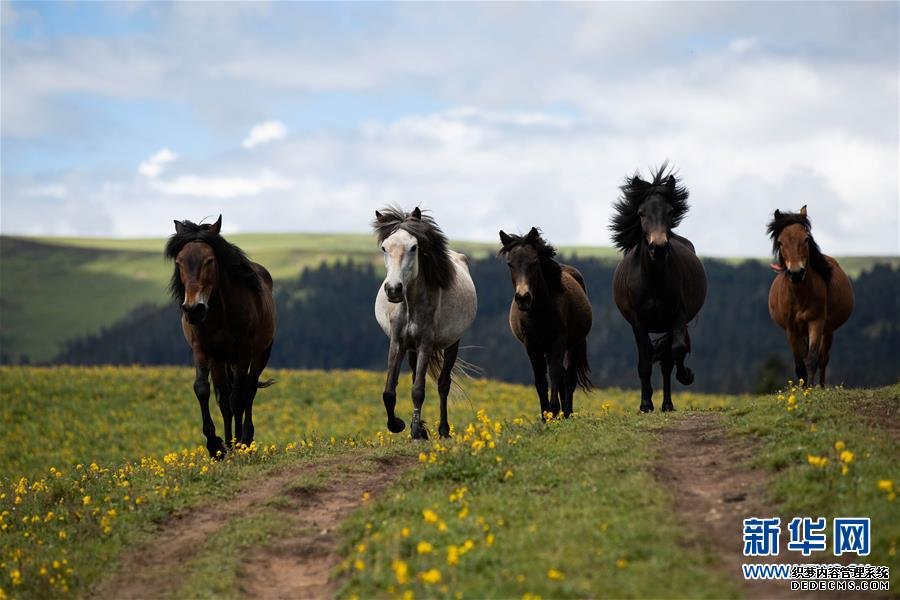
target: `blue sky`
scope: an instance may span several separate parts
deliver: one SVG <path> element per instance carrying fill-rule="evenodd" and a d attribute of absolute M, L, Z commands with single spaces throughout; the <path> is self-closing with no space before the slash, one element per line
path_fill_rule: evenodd
<path fill-rule="evenodd" d="M 766 254 L 765 220 L 774 208 L 793 209 L 808 203 L 819 245 L 834 254 L 898 254 L 898 3 L 455 3 L 2 3 L 2 168 L 0 229 L 4 234 L 131 236 L 167 236 L 172 220 L 225 213 L 225 231 L 365 231 L 374 209 L 389 202 L 430 208 L 451 238 L 494 241 L 498 229 L 523 230 L 539 224 L 554 242 L 606 245 L 610 206 L 625 175 L 670 159 L 692 192 L 692 211 L 681 228 L 705 255 L 749 256 Z"/>

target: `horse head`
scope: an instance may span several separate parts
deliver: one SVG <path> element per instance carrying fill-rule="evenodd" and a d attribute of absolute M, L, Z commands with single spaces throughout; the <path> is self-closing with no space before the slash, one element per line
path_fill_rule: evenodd
<path fill-rule="evenodd" d="M 780 272 L 784 272 L 794 284 L 804 281 L 810 262 L 810 255 L 813 244 L 806 206 L 803 206 L 798 213 L 783 213 L 776 209 L 773 220 L 769 227 L 773 242 L 773 249 L 776 255 Z"/>
<path fill-rule="evenodd" d="M 202 323 L 208 314 L 210 300 L 219 285 L 219 268 L 214 250 L 209 244 L 201 241 L 186 242 L 174 258 L 178 277 L 183 291 L 181 308 L 189 323 L 195 325 Z M 220 235 L 222 220 L 221 214 L 215 223 L 197 226 L 186 222 L 175 221 L 176 234 L 190 234 L 196 228 L 212 235 Z"/>
<path fill-rule="evenodd" d="M 559 279 L 559 266 L 552 258 L 556 253 L 555 249 L 542 238 L 538 229 L 534 227 L 524 236 L 510 235 L 502 231 L 499 232 L 502 248 L 499 254 L 506 258 L 514 291 L 514 300 L 519 309 L 526 312 L 532 309 L 536 299 L 546 297 L 553 278 Z"/>

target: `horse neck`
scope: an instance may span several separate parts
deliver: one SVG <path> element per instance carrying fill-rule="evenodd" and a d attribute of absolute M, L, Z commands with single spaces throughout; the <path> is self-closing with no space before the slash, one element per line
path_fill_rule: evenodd
<path fill-rule="evenodd" d="M 410 320 L 413 321 L 419 316 L 425 314 L 429 316 L 433 313 L 436 305 L 430 297 L 436 292 L 427 285 L 424 275 L 420 270 L 416 278 L 406 285 L 404 291 L 404 300 Z"/>
<path fill-rule="evenodd" d="M 545 311 L 552 307 L 550 286 L 546 280 L 543 271 L 542 266 L 535 280 L 529 282 L 532 292 L 532 311 L 540 313 Z"/>

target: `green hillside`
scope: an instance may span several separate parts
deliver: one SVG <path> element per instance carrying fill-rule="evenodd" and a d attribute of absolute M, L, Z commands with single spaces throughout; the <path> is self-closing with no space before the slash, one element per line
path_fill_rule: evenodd
<path fill-rule="evenodd" d="M 0 346 L 5 356 L 17 361 L 24 357 L 33 362 L 47 361 L 55 355 L 66 340 L 94 332 L 122 318 L 142 303 L 160 304 L 166 301 L 166 284 L 172 267 L 162 259 L 163 239 L 31 238 L 0 236 Z M 304 267 L 339 260 L 380 263 L 380 257 L 371 236 L 364 234 L 235 234 L 228 238 L 239 245 L 255 260 L 265 265 L 277 280 L 295 277 Z M 900 265 L 900 257 L 881 258 L 853 257 L 840 259 L 853 275 L 879 261 Z M 453 247 L 475 258 L 491 256 L 497 249 L 493 243 L 453 242 Z M 581 257 L 615 257 L 615 251 L 606 247 L 570 247 L 560 247 L 563 254 L 576 254 Z"/>

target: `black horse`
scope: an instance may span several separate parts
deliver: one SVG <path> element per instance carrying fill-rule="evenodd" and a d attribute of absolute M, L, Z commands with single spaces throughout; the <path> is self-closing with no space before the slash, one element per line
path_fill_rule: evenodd
<path fill-rule="evenodd" d="M 684 365 L 685 355 L 691 351 L 687 325 L 697 315 L 705 300 L 707 284 L 704 270 L 691 242 L 673 232 L 688 211 L 688 190 L 681 186 L 665 162 L 654 175 L 652 182 L 643 181 L 637 173 L 621 187 L 622 195 L 614 206 L 615 212 L 610 227 L 615 246 L 625 253 L 615 272 L 613 284 L 615 302 L 624 318 L 631 324 L 638 349 L 638 370 L 641 381 L 641 412 L 653 411 L 651 378 L 653 362 L 660 361 L 663 378 L 663 411 L 675 410 L 671 398 L 671 371 L 676 366 L 676 377 L 684 386 L 692 383 L 695 375 Z M 651 341 L 651 334 L 662 334 L 656 341 Z"/>

